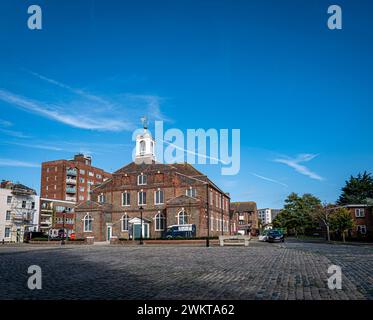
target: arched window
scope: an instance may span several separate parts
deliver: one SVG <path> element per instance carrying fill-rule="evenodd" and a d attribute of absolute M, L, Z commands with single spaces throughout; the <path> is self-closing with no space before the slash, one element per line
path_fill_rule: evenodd
<path fill-rule="evenodd" d="M 140 155 L 144 155 L 145 154 L 146 146 L 145 141 L 143 140 L 141 141 L 140 142 Z"/>
<path fill-rule="evenodd" d="M 129 219 L 127 214 L 126 213 L 122 216 L 121 221 L 121 227 L 122 231 L 128 231 L 128 227 Z"/>
<path fill-rule="evenodd" d="M 151 153 L 154 154 L 154 142 L 151 142 Z"/>
<path fill-rule="evenodd" d="M 155 215 L 155 231 L 161 231 L 165 229 L 165 218 L 163 214 L 159 212 L 159 213 Z"/>
<path fill-rule="evenodd" d="M 88 213 L 84 216 L 83 220 L 84 228 L 84 232 L 92 232 L 92 224 L 93 220 L 92 215 L 91 217 L 89 213 Z"/>
<path fill-rule="evenodd" d="M 179 212 L 177 218 L 178 224 L 180 225 L 184 224 L 188 224 L 188 220 L 187 213 L 183 210 Z"/>

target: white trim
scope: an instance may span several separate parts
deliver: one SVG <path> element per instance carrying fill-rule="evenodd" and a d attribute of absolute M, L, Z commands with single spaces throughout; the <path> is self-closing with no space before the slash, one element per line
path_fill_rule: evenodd
<path fill-rule="evenodd" d="M 164 191 L 159 188 L 157 189 L 159 190 L 154 191 L 154 204 L 156 205 L 160 205 L 164 204 Z M 162 194 L 163 202 L 157 202 L 157 192 L 163 193 Z"/>
<path fill-rule="evenodd" d="M 93 224 L 94 218 L 89 214 L 91 213 L 86 213 L 86 215 L 84 216 L 82 220 L 83 222 L 83 232 L 87 233 L 89 232 L 93 232 Z M 91 218 L 90 221 L 91 219 L 91 230 L 86 230 L 86 224 L 85 222 L 89 219 L 86 219 L 87 216 Z"/>
<path fill-rule="evenodd" d="M 139 194 L 141 193 L 145 193 L 145 200 L 147 200 L 146 197 L 146 191 L 139 191 L 137 194 L 137 202 L 139 206 L 143 206 L 146 205 L 147 201 L 144 202 L 146 203 L 140 203 L 140 199 Z M 142 197 L 142 202 L 144 199 L 144 197 Z"/>
<path fill-rule="evenodd" d="M 128 232 L 129 230 L 129 218 L 127 213 L 126 213 L 121 217 L 120 221 L 121 219 L 121 232 Z M 124 224 L 124 220 L 126 219 L 127 221 L 127 229 L 125 229 L 123 228 Z"/>
<path fill-rule="evenodd" d="M 121 205 L 124 207 L 130 207 L 131 205 L 131 193 L 129 191 L 125 191 L 121 193 Z M 129 204 L 124 204 L 124 194 L 128 194 L 129 195 L 128 199 L 129 197 L 128 201 L 129 199 Z"/>
<path fill-rule="evenodd" d="M 163 213 L 159 212 L 154 216 L 154 231 L 164 231 L 165 229 L 165 217 Z M 163 221 L 163 228 L 161 229 L 157 229 L 157 220 L 157 216 L 161 217 L 159 218 L 158 219 L 162 219 Z"/>

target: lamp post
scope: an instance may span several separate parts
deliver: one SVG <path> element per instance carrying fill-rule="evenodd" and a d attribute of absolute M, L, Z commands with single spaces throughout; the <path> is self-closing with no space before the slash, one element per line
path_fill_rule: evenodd
<path fill-rule="evenodd" d="M 66 212 L 65 210 L 61 213 L 63 213 L 63 224 L 62 226 L 63 232 L 62 236 L 61 245 L 65 245 L 65 216 Z"/>
<path fill-rule="evenodd" d="M 141 224 L 140 239 L 140 245 L 143 245 L 143 208 L 141 205 L 139 209 L 140 211 Z"/>

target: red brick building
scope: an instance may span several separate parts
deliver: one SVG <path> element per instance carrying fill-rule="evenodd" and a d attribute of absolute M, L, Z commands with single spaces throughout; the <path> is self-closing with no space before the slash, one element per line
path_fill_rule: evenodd
<path fill-rule="evenodd" d="M 257 235 L 259 229 L 257 211 L 257 206 L 255 202 L 250 201 L 248 202 L 231 202 L 231 217 L 232 233 L 238 233 L 246 235 L 250 233 L 254 236 Z"/>
<path fill-rule="evenodd" d="M 342 206 L 349 210 L 352 218 L 353 218 L 355 225 L 354 229 L 350 230 L 348 235 L 353 238 L 361 237 L 362 238 L 368 238 L 373 240 L 373 214 L 372 207 L 364 204 L 353 204 L 349 205 Z"/>
<path fill-rule="evenodd" d="M 42 163 L 41 182 L 41 197 L 50 199 L 63 200 L 74 202 L 79 202 L 88 200 L 90 191 L 93 185 L 100 184 L 112 176 L 104 170 L 91 166 L 91 157 L 80 154 L 76 154 L 72 160 L 56 160 Z"/>
<path fill-rule="evenodd" d="M 94 237 L 94 241 L 106 241 L 112 238 L 122 238 L 131 239 L 138 238 L 142 231 L 143 238 L 162 238 L 168 226 L 194 224 L 196 228 L 196 236 L 217 236 L 221 234 L 229 234 L 229 209 L 230 197 L 220 189 L 206 176 L 189 164 L 185 163 L 177 164 L 160 164 L 155 161 L 154 141 L 145 128 L 143 134 L 137 136 L 136 145 L 136 160 L 113 173 L 112 178 L 103 183 L 92 190 L 91 200 L 78 204 L 75 209 L 76 219 L 75 229 L 77 238 Z M 141 211 L 143 219 L 141 222 Z"/>
<path fill-rule="evenodd" d="M 102 183 L 111 177 L 111 174 L 91 165 L 91 157 L 80 154 L 76 154 L 72 160 L 55 160 L 42 163 L 41 176 L 41 205 L 40 210 L 42 213 L 40 216 L 40 223 L 44 230 L 58 229 L 62 228 L 64 216 L 65 218 L 65 228 L 70 234 L 74 228 L 74 222 L 70 223 L 75 220 L 74 212 L 71 208 L 77 203 L 88 200 L 90 196 L 90 192 L 93 187 Z M 62 210 L 63 206 L 67 209 Z M 48 222 L 52 223 L 51 227 Z"/>

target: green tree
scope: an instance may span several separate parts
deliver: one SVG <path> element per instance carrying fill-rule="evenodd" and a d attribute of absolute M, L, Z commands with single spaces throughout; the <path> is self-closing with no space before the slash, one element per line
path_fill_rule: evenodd
<path fill-rule="evenodd" d="M 331 228 L 332 216 L 334 212 L 335 205 L 329 204 L 324 204 L 319 206 L 314 210 L 312 214 L 315 221 L 320 221 L 323 223 L 326 228 L 327 234 L 327 239 L 329 243 L 330 241 L 330 234 Z"/>
<path fill-rule="evenodd" d="M 360 173 L 355 177 L 351 176 L 349 180 L 345 182 L 345 186 L 342 188 L 342 192 L 337 202 L 339 205 L 356 204 L 366 204 L 373 201 L 373 177 L 365 171 L 364 173 Z"/>
<path fill-rule="evenodd" d="M 345 241 L 345 235 L 348 230 L 353 228 L 355 224 L 353 219 L 348 209 L 344 208 L 339 208 L 335 210 L 331 216 L 330 225 L 332 230 L 341 232 L 343 240 L 344 243 Z"/>
<path fill-rule="evenodd" d="M 285 200 L 284 208 L 276 217 L 273 222 L 273 225 L 276 227 L 286 228 L 288 230 L 293 230 L 297 236 L 299 234 L 304 234 L 305 229 L 311 227 L 315 226 L 315 220 L 313 216 L 313 211 L 318 210 L 321 205 L 321 201 L 316 197 L 310 194 L 305 194 L 301 196 L 295 193 L 291 193 Z"/>

